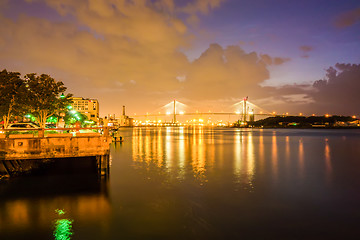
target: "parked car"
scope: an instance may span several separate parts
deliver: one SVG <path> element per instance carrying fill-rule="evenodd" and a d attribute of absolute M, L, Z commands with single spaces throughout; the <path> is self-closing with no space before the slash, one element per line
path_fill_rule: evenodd
<path fill-rule="evenodd" d="M 31 130 L 40 129 L 40 128 L 37 124 L 30 122 L 26 122 L 24 123 L 12 123 L 8 125 L 7 129 L 19 130 L 24 129 Z"/>
<path fill-rule="evenodd" d="M 51 128 L 56 128 L 56 124 L 52 123 L 45 123 L 45 128 L 48 128 L 46 129 Z"/>

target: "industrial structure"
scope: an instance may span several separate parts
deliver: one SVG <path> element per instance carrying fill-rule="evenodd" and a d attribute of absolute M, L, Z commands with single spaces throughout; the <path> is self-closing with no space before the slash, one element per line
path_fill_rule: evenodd
<path fill-rule="evenodd" d="M 130 117 L 126 115 L 125 106 L 122 106 L 122 115 L 119 116 L 121 117 L 116 117 L 116 115 L 114 114 L 112 115 L 110 114 L 105 117 L 108 119 L 108 125 L 114 127 L 128 127 L 133 126 L 133 118 Z M 101 120 L 104 122 L 104 119 Z"/>
<path fill-rule="evenodd" d="M 123 107 L 122 111 L 122 115 L 121 115 L 119 120 L 118 118 L 118 122 L 119 126 L 133 126 L 133 118 L 130 118 L 130 117 L 126 115 L 125 108 L 125 106 L 121 106 Z"/>

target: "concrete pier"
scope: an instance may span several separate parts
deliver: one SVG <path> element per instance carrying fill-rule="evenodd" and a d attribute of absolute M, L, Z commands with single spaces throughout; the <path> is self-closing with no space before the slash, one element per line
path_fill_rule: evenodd
<path fill-rule="evenodd" d="M 0 174 L 4 174 L 11 175 L 11 173 L 21 172 L 32 168 L 32 166 L 25 168 L 27 160 L 37 160 L 43 162 L 49 159 L 73 158 L 82 157 L 92 157 L 96 158 L 98 169 L 100 175 L 107 175 L 109 172 L 109 160 L 110 144 L 112 140 L 108 133 L 108 129 L 104 129 L 104 134 L 96 133 L 95 132 L 83 133 L 77 132 L 76 134 L 68 133 L 58 133 L 44 134 L 43 130 L 40 130 L 38 134 L 0 134 Z M 61 129 L 65 131 L 69 129 Z"/>

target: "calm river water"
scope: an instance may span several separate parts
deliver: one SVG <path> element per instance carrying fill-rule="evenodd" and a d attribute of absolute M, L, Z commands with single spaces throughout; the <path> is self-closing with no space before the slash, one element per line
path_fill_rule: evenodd
<path fill-rule="evenodd" d="M 170 128 L 129 128 L 121 130 L 124 142 L 111 145 L 111 172 L 108 180 L 99 181 L 97 177 L 87 171 L 67 170 L 70 162 L 66 161 L 50 166 L 46 173 L 15 178 L 0 184 L 0 239 L 158 239 L 350 239 L 359 235 L 360 207 L 360 130 L 290 129 L 250 129 Z M 79 160 L 79 166 L 86 166 L 86 160 Z"/>

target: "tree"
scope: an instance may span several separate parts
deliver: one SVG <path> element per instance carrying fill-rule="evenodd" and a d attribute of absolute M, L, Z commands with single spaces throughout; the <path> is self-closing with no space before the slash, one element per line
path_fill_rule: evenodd
<path fill-rule="evenodd" d="M 20 73 L 16 72 L 9 72 L 5 69 L 0 72 L 0 113 L 4 122 L 4 127 L 7 128 L 9 122 L 14 116 L 18 116 L 24 113 L 24 108 L 26 97 L 26 89 L 24 81 L 20 76 Z"/>
<path fill-rule="evenodd" d="M 74 124 L 75 124 L 75 122 L 79 121 L 83 127 L 86 123 L 84 122 L 88 120 L 88 119 L 86 115 L 79 112 L 73 111 L 68 111 L 65 115 L 64 120 L 67 125 Z"/>
<path fill-rule="evenodd" d="M 58 82 L 54 79 L 48 75 L 44 74 L 38 76 L 34 73 L 25 75 L 25 81 L 27 89 L 27 95 L 28 105 L 29 109 L 32 113 L 37 119 L 41 127 L 45 129 L 45 124 L 48 117 L 61 111 L 65 109 L 65 107 L 71 103 L 71 99 L 72 94 L 62 95 L 67 89 L 61 81 Z"/>

